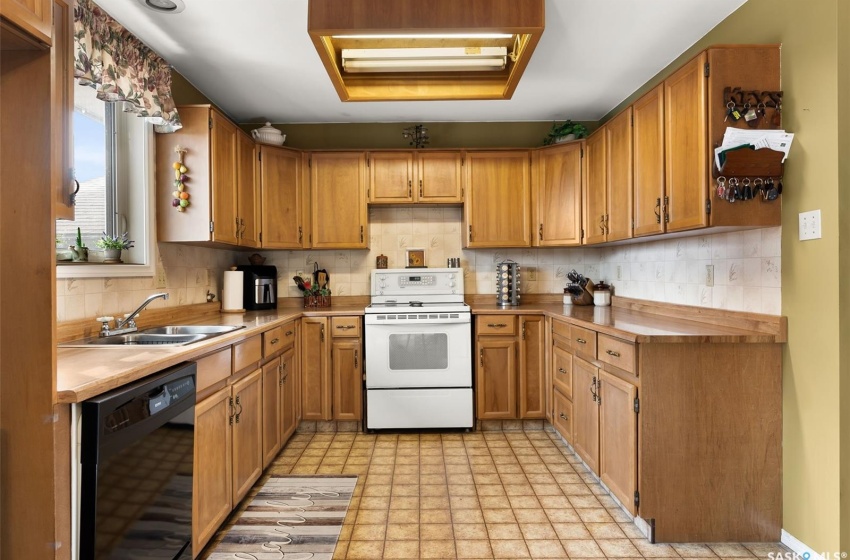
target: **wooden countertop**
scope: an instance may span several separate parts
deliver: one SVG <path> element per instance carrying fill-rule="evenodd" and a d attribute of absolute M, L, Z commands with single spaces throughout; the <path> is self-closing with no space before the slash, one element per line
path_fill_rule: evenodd
<path fill-rule="evenodd" d="M 650 302 L 615 297 L 613 307 L 569 306 L 550 301 L 527 301 L 518 307 L 501 308 L 482 297 L 471 297 L 469 303 L 474 315 L 511 314 L 542 314 L 622 339 L 639 343 L 781 343 L 787 340 L 787 325 L 784 317 L 733 312 Z M 247 312 L 243 314 L 208 314 L 188 320 L 169 320 L 173 324 L 239 325 L 245 328 L 187 346 L 126 346 L 87 348 L 59 348 L 57 354 L 57 403 L 77 403 L 182 362 L 195 359 L 260 333 L 273 327 L 301 317 L 364 315 L 364 305 L 356 302 L 324 308 L 307 309 L 295 307 L 282 307 L 276 310 Z"/>

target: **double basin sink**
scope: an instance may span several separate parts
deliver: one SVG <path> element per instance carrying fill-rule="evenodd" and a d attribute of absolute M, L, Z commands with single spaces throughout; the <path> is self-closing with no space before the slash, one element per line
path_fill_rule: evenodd
<path fill-rule="evenodd" d="M 143 345 L 158 345 L 183 346 L 204 340 L 244 328 L 243 326 L 176 325 L 155 327 L 145 329 L 132 333 L 111 335 L 103 337 L 91 338 L 59 344 L 60 347 L 77 347 Z"/>

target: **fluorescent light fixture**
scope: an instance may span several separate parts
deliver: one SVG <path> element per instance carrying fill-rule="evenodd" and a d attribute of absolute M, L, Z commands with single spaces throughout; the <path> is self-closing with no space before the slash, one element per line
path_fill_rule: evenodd
<path fill-rule="evenodd" d="M 495 33 L 466 33 L 452 34 L 376 34 L 332 35 L 332 39 L 509 39 L 513 38 L 513 34 Z"/>
<path fill-rule="evenodd" d="M 499 71 L 506 67 L 507 47 L 455 47 L 453 48 L 403 48 L 381 49 L 342 49 L 342 69 L 350 73 L 413 72 L 472 71 Z"/>

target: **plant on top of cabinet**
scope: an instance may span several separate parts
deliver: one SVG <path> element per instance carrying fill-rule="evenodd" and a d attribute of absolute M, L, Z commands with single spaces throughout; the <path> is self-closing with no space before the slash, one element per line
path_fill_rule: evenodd
<path fill-rule="evenodd" d="M 549 145 L 566 141 L 584 138 L 588 135 L 587 129 L 583 124 L 574 122 L 568 119 L 562 123 L 554 123 L 546 138 L 544 140 L 544 145 Z"/>

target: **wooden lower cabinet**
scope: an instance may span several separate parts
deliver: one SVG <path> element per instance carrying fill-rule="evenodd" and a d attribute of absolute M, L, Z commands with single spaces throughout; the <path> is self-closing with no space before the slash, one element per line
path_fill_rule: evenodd
<path fill-rule="evenodd" d="M 630 513 L 635 514 L 637 483 L 637 419 L 636 406 L 637 390 L 636 386 L 605 371 L 600 371 L 597 382 L 598 390 L 599 416 L 599 464 L 598 473 L 602 481 Z"/>
<path fill-rule="evenodd" d="M 298 419 L 298 377 L 296 348 L 293 347 L 283 353 L 280 358 L 281 366 L 280 395 L 280 409 L 281 446 L 285 444 L 296 430 Z"/>
<path fill-rule="evenodd" d="M 330 320 L 324 317 L 306 317 L 302 319 L 301 348 L 302 419 L 306 420 L 325 421 L 335 420 L 356 421 L 362 418 L 363 355 L 361 317 L 334 317 Z"/>
<path fill-rule="evenodd" d="M 232 392 L 234 411 L 232 441 L 232 458 L 233 462 L 232 473 L 233 481 L 232 486 L 233 504 L 238 503 L 247 493 L 262 473 L 263 468 L 262 445 L 262 370 L 258 369 L 232 385 Z"/>
<path fill-rule="evenodd" d="M 573 448 L 592 471 L 598 473 L 599 463 L 599 407 L 597 395 L 599 368 L 594 366 L 580 358 L 574 358 L 573 363 Z"/>
<path fill-rule="evenodd" d="M 233 506 L 231 487 L 232 450 L 231 439 L 232 435 L 231 418 L 231 387 L 225 387 L 197 404 L 195 408 L 195 429 L 194 456 L 192 549 L 195 555 L 199 553 L 229 514 Z"/>
<path fill-rule="evenodd" d="M 519 376 L 518 413 L 520 418 L 527 419 L 545 418 L 546 414 L 545 383 L 545 321 L 543 315 L 520 316 L 519 367 Z"/>
<path fill-rule="evenodd" d="M 568 398 L 559 390 L 555 388 L 553 403 L 554 410 L 553 419 L 553 424 L 556 429 L 567 442 L 572 444 L 573 440 L 573 412 L 572 401 Z"/>
<path fill-rule="evenodd" d="M 517 375 L 516 359 L 517 355 L 517 342 L 515 338 L 480 337 L 477 344 L 478 356 L 476 382 L 477 418 L 485 420 L 498 419 L 512 419 L 516 418 L 517 401 L 516 397 Z"/>
<path fill-rule="evenodd" d="M 267 467 L 276 456 L 282 445 L 282 383 L 282 363 L 281 358 L 277 357 L 262 366 L 263 417 L 262 443 L 263 467 Z"/>

